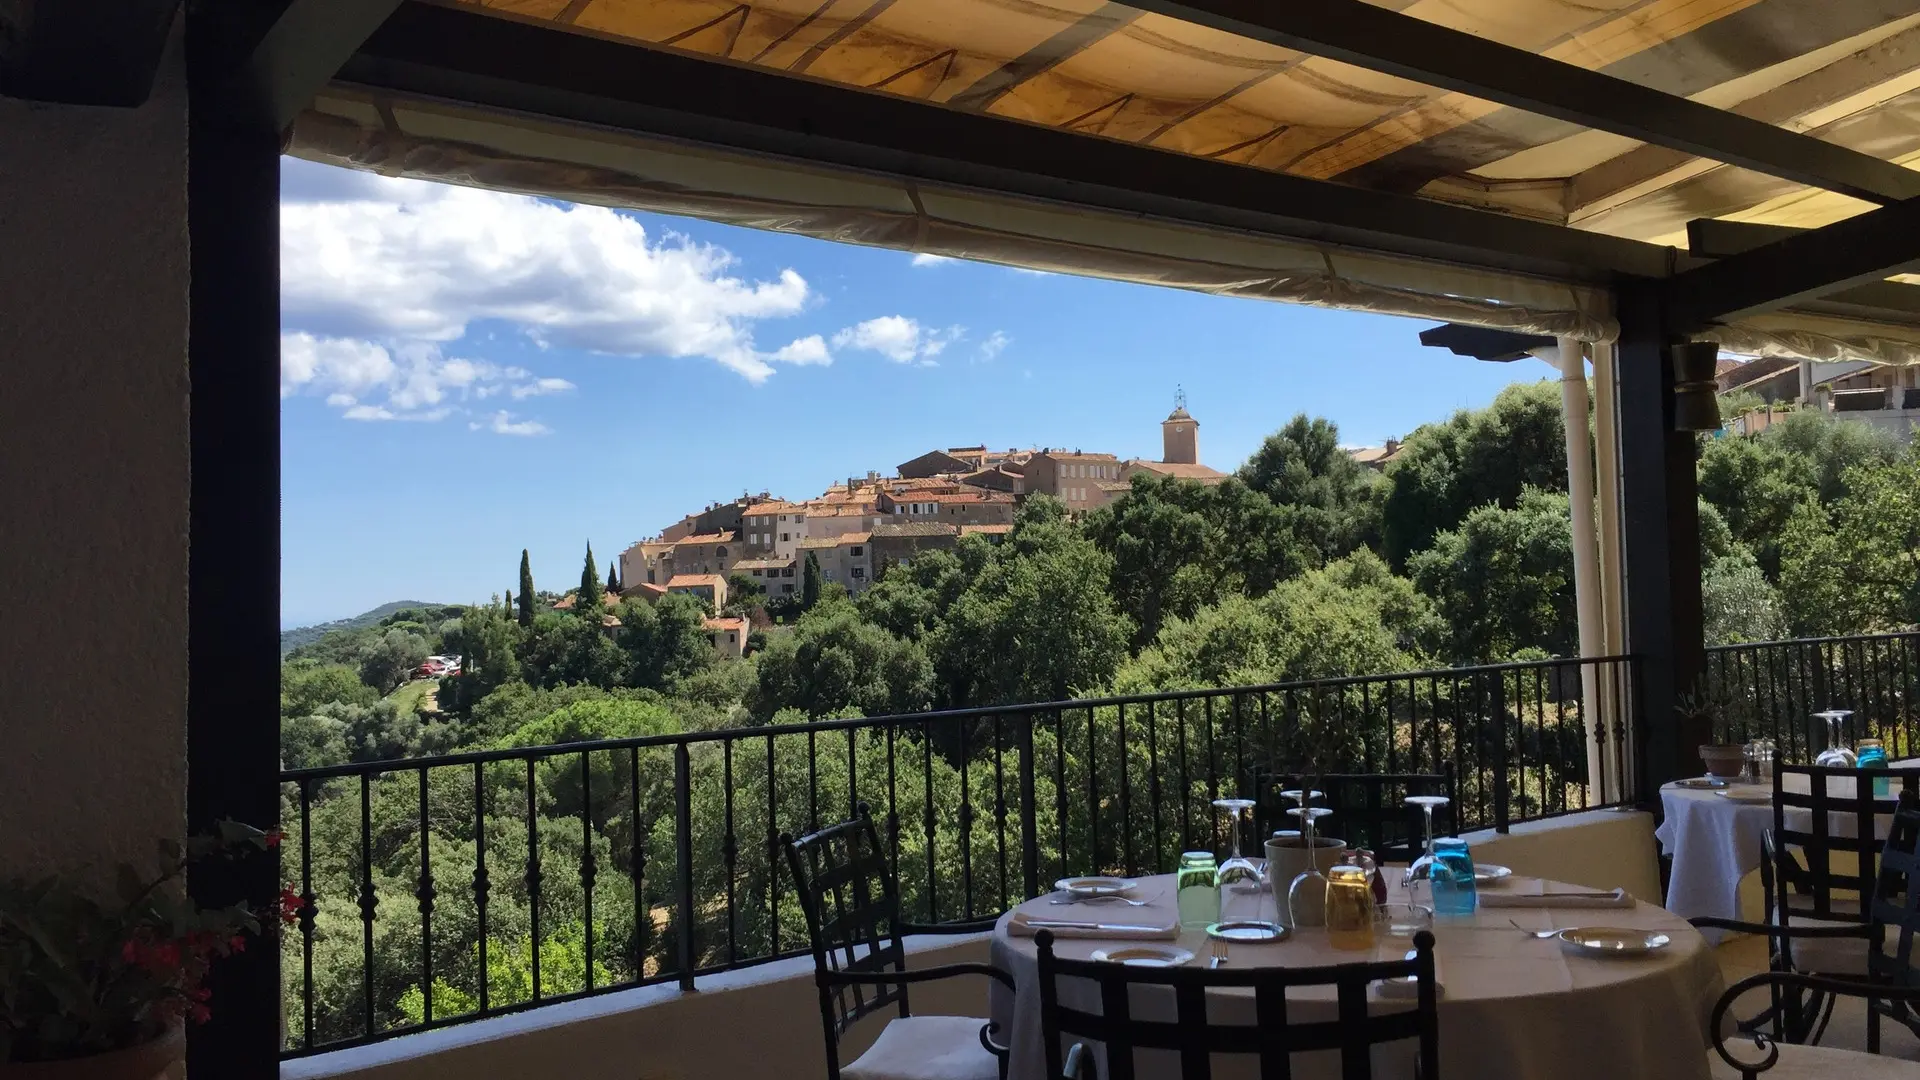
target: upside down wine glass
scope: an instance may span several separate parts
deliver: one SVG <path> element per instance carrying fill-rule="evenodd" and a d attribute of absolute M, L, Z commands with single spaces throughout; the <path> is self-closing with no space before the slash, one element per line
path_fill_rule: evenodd
<path fill-rule="evenodd" d="M 1295 927 L 1314 928 L 1326 926 L 1328 898 L 1327 890 L 1329 879 L 1318 867 L 1317 820 L 1333 812 L 1330 808 L 1303 806 L 1287 811 L 1300 819 L 1302 839 L 1307 853 L 1308 869 L 1296 876 L 1289 889 L 1288 902 L 1291 921 Z"/>
<path fill-rule="evenodd" d="M 1230 844 L 1228 855 L 1219 865 L 1217 873 L 1220 917 L 1221 921 L 1257 921 L 1262 919 L 1261 874 L 1259 867 L 1243 854 L 1241 827 L 1242 819 L 1257 804 L 1251 799 L 1222 798 L 1214 800 L 1211 806 L 1229 815 L 1228 833 Z"/>
<path fill-rule="evenodd" d="M 1406 805 L 1420 807 L 1424 816 L 1424 853 L 1411 863 L 1405 877 L 1405 883 L 1409 885 L 1417 878 L 1429 878 L 1429 893 L 1431 897 L 1431 874 L 1436 858 L 1434 822 L 1434 812 L 1437 807 L 1449 805 L 1450 800 L 1447 796 L 1427 795 L 1407 796 L 1404 801 Z"/>
<path fill-rule="evenodd" d="M 1815 766 L 1837 768 L 1853 768 L 1857 766 L 1857 759 L 1854 751 L 1846 746 L 1843 740 L 1844 723 L 1853 714 L 1848 710 L 1830 709 L 1813 715 L 1826 722 L 1829 730 L 1829 746 L 1817 756 L 1814 762 Z"/>

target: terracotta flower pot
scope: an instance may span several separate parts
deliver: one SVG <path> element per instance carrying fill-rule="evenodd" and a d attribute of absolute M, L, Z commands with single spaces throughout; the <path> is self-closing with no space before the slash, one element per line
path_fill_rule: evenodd
<path fill-rule="evenodd" d="M 169 1067 L 184 1057 L 185 1039 L 183 1031 L 176 1027 L 154 1040 L 121 1050 L 79 1058 L 45 1062 L 17 1063 L 0 1062 L 0 1080 L 165 1080 Z"/>

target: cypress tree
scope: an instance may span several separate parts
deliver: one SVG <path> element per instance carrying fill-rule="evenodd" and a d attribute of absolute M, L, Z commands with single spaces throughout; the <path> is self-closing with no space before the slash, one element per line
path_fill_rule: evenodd
<path fill-rule="evenodd" d="M 803 570 L 801 597 L 802 610 L 810 610 L 818 602 L 821 592 L 821 570 L 815 552 L 808 551 Z"/>
<path fill-rule="evenodd" d="M 514 609 L 514 597 L 510 590 L 504 594 L 502 608 L 510 617 Z"/>
<path fill-rule="evenodd" d="M 521 626 L 530 626 L 533 620 L 534 589 L 529 557 L 527 550 L 523 548 L 519 574 L 518 611 L 518 620 Z"/>
<path fill-rule="evenodd" d="M 576 613 L 598 612 L 601 608 L 601 582 L 590 543 L 587 546 L 575 609 Z"/>
<path fill-rule="evenodd" d="M 613 562 L 610 562 L 606 581 L 606 591 L 617 596 L 621 590 L 621 583 L 618 577 L 618 559 Z"/>

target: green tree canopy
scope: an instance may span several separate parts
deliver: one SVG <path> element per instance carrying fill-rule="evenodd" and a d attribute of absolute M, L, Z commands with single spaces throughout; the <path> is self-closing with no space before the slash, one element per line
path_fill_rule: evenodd
<path fill-rule="evenodd" d="M 1811 500 L 1801 504 L 1788 524 L 1783 544 L 1782 591 L 1793 632 L 1808 635 L 1871 633 L 1920 625 L 1920 443 L 1892 463 L 1880 464 L 1875 454 L 1843 471 L 1838 485 L 1842 492 L 1827 510 Z"/>
<path fill-rule="evenodd" d="M 573 613 L 577 616 L 597 622 L 603 611 L 603 594 L 601 581 L 590 542 L 586 550 Z"/>
<path fill-rule="evenodd" d="M 931 696 L 932 670 L 922 649 L 861 618 L 855 605 L 837 590 L 829 590 L 814 608 L 801 617 L 792 631 L 771 636 L 756 660 L 757 678 L 750 705 L 753 715 L 765 723 L 783 708 L 796 708 L 814 719 L 852 709 L 870 715 L 925 709 Z"/>
<path fill-rule="evenodd" d="M 1300 413 L 1266 439 L 1238 472 L 1241 480 L 1282 508 L 1294 534 L 1318 552 L 1321 561 L 1335 559 L 1377 539 L 1380 521 L 1380 504 L 1385 487 L 1380 475 L 1355 461 L 1340 445 L 1338 428 L 1330 421 Z"/>
<path fill-rule="evenodd" d="M 1568 501 L 1563 493 L 1527 488 L 1511 508 L 1489 503 L 1470 512 L 1457 528 L 1436 534 L 1430 547 L 1409 559 L 1409 572 L 1419 590 L 1433 601 L 1450 627 L 1449 661 L 1469 663 L 1505 660 L 1522 648 L 1540 647 L 1555 655 L 1574 655 L 1577 642 Z"/>
<path fill-rule="evenodd" d="M 820 600 L 822 588 L 822 575 L 817 556 L 811 549 L 805 556 L 802 576 L 801 603 L 802 610 L 811 610 Z"/>
<path fill-rule="evenodd" d="M 523 548 L 519 571 L 518 610 L 518 621 L 522 627 L 530 627 L 533 621 L 535 592 L 528 551 Z"/>
<path fill-rule="evenodd" d="M 616 612 L 622 623 L 616 639 L 626 658 L 625 681 L 626 685 L 665 690 L 711 665 L 714 659 L 713 648 L 704 628 L 705 613 L 699 600 L 687 594 L 673 593 L 659 597 L 652 605 L 638 599 L 624 601 Z"/>

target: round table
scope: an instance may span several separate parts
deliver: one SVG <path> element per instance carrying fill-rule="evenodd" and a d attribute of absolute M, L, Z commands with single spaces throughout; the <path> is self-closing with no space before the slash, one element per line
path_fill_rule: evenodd
<path fill-rule="evenodd" d="M 1485 907 L 1473 916 L 1435 921 L 1442 1080 L 1603 1080 L 1707 1077 L 1707 1019 L 1722 987 L 1718 965 L 1704 939 L 1678 916 L 1643 901 L 1630 908 Z M 1001 918 L 991 944 L 992 963 L 1012 973 L 1017 991 L 992 985 L 991 1014 L 1010 1042 L 1009 1080 L 1042 1080 L 1047 1076 L 1038 1000 L 1036 947 L 1031 937 L 1011 934 L 1008 923 L 1022 911 L 1031 919 L 1168 925 L 1175 910 L 1173 877 L 1141 878 L 1135 896 L 1152 901 L 1145 909 L 1109 904 L 1053 906 L 1044 895 Z M 1334 950 L 1323 930 L 1296 930 L 1288 941 L 1262 945 L 1233 944 L 1230 964 L 1308 966 L 1400 957 L 1411 947 L 1407 939 L 1380 936 L 1372 952 Z M 1520 933 L 1512 924 L 1532 929 L 1588 925 L 1660 930 L 1672 936 L 1672 945 L 1649 956 L 1609 959 L 1572 955 L 1561 943 Z M 1290 1014 L 1304 1020 L 1333 1016 L 1331 992 L 1316 988 L 1290 993 Z M 1386 1047 L 1376 1061 L 1376 1077 L 1413 1077 L 1411 1042 Z M 1178 1077 L 1177 1055 L 1144 1050 L 1135 1057 L 1142 1080 Z M 1329 1053 L 1297 1056 L 1296 1077 L 1338 1076 L 1338 1059 Z M 1216 1056 L 1214 1075 L 1221 1079 L 1258 1073 L 1251 1058 Z M 1059 955 L 1083 959 L 1110 941 L 1062 938 L 1054 945 Z M 1249 991 L 1219 991 L 1209 1005 L 1216 1020 L 1242 1001 L 1251 1019 Z M 1517 892 L 1586 890 L 1516 877 L 1494 888 Z M 1206 963 L 1208 943 L 1200 930 L 1181 930 L 1175 943 Z M 1136 991 L 1135 1015 L 1151 1016 L 1158 1007 L 1170 1017 L 1170 1000 L 1151 1001 L 1148 988 Z M 1379 999 L 1376 1008 L 1411 1008 L 1411 1002 Z M 1075 987 L 1062 986 L 1063 999 L 1072 1001 Z M 1405 900 L 1396 880 L 1391 899 Z"/>
<path fill-rule="evenodd" d="M 1706 916 L 1740 919 L 1740 881 L 1761 866 L 1761 835 L 1775 823 L 1770 789 L 1756 789 L 1766 794 L 1765 801 L 1745 802 L 1719 794 L 1720 790 L 1757 790 L 1746 786 L 1718 790 L 1683 788 L 1672 783 L 1662 786 L 1663 820 L 1656 833 L 1663 852 L 1673 858 L 1665 904 L 1672 912 L 1687 918 Z M 1811 811 L 1802 807 L 1786 807 L 1787 825 L 1804 832 L 1811 828 Z M 1856 829 L 1852 815 L 1835 815 L 1830 822 L 1831 835 L 1851 837 Z M 1834 797 L 1852 799 L 1858 793 L 1857 785 L 1851 780 L 1830 780 L 1828 789 Z M 1806 776 L 1791 773 L 1782 778 L 1783 785 L 1802 794 L 1808 790 Z M 1897 769 L 1920 767 L 1920 759 L 1905 759 L 1892 764 Z M 1883 838 L 1891 816 L 1881 815 L 1877 832 Z M 1708 940 L 1718 942 L 1723 932 L 1709 931 Z"/>

